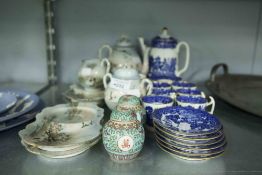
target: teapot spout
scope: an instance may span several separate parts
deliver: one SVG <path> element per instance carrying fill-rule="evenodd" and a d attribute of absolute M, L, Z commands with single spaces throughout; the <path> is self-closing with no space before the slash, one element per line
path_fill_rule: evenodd
<path fill-rule="evenodd" d="M 140 45 L 143 55 L 145 52 L 147 47 L 144 42 L 144 38 L 140 37 L 138 38 Z"/>

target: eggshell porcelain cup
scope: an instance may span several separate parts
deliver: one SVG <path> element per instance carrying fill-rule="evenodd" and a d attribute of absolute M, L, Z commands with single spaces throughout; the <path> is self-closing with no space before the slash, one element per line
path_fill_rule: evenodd
<path fill-rule="evenodd" d="M 209 101 L 205 98 L 201 97 L 182 96 L 178 96 L 176 99 L 178 105 L 184 107 L 190 106 L 196 109 L 207 110 L 205 109 L 209 106 L 211 106 L 211 108 L 209 112 L 211 114 L 213 114 L 215 106 L 215 101 L 213 97 L 211 96 L 209 96 L 210 101 L 208 102 Z"/>
<path fill-rule="evenodd" d="M 155 110 L 158 109 L 171 106 L 173 105 L 173 99 L 171 97 L 165 96 L 149 95 L 151 96 L 146 96 L 142 97 L 142 99 L 143 105 L 146 111 L 146 122 L 149 127 L 153 127 L 153 117 L 152 115 Z"/>

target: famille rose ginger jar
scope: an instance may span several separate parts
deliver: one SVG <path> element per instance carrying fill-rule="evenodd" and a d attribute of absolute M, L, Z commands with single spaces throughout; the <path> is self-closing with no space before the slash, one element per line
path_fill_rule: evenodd
<path fill-rule="evenodd" d="M 102 135 L 103 141 L 104 146 L 109 155 L 112 160 L 121 163 L 130 161 L 137 157 L 143 147 L 145 136 L 144 129 L 141 123 L 141 119 L 142 117 L 140 112 L 132 109 L 128 110 L 126 107 L 128 103 L 132 106 L 139 101 L 138 97 L 131 95 L 125 95 L 120 98 L 117 106 L 115 110 L 111 114 L 110 119 L 104 126 Z M 126 105 L 123 108 L 123 102 Z"/>

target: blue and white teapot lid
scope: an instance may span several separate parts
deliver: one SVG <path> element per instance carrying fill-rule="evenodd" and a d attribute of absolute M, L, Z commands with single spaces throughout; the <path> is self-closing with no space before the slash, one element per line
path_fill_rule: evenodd
<path fill-rule="evenodd" d="M 152 47 L 161 48 L 175 48 L 177 44 L 177 40 L 169 35 L 168 32 L 168 30 L 165 26 L 162 30 L 161 34 L 160 35 L 155 37 L 154 39 L 153 37 L 152 44 L 151 42 Z"/>

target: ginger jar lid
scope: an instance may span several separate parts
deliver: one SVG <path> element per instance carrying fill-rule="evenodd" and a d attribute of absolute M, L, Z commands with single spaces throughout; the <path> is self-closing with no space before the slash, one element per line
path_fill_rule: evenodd
<path fill-rule="evenodd" d="M 120 98 L 118 102 L 118 104 L 116 108 L 116 109 L 120 111 L 133 110 L 140 110 L 142 107 L 141 103 L 139 98 L 133 95 L 125 95 L 121 97 Z"/>
<path fill-rule="evenodd" d="M 168 32 L 168 30 L 165 26 L 162 30 L 162 31 L 160 35 L 155 37 L 154 39 L 153 37 L 152 44 L 151 42 L 152 47 L 159 48 L 175 48 L 177 44 L 177 40 L 169 35 Z"/>

